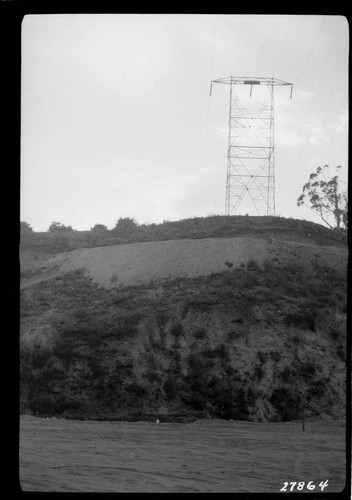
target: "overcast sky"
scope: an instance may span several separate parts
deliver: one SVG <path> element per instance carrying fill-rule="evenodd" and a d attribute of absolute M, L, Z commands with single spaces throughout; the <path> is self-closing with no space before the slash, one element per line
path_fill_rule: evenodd
<path fill-rule="evenodd" d="M 292 100 L 288 87 L 275 87 L 275 129 L 276 215 L 320 221 L 311 210 L 297 207 L 296 202 L 308 177 L 317 167 L 343 165 L 343 175 L 347 179 L 348 143 L 348 57 L 349 33 L 346 18 L 337 16 L 181 15 L 134 15 L 59 14 L 25 16 L 22 26 L 21 215 L 36 231 L 46 231 L 53 220 L 80 230 L 90 229 L 97 222 L 113 228 L 119 217 L 134 217 L 140 224 L 224 213 L 226 179 L 229 90 L 228 85 L 215 85 L 209 97 L 210 80 L 231 76 L 273 77 L 294 83 Z"/>

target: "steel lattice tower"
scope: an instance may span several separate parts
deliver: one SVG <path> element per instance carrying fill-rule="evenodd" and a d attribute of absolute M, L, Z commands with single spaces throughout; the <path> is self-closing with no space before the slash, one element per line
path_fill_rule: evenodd
<path fill-rule="evenodd" d="M 294 84 L 274 78 L 252 77 L 235 77 L 231 76 L 211 81 L 211 85 L 215 83 L 229 84 L 230 88 L 230 99 L 228 141 L 226 193 L 225 215 L 231 215 L 238 214 L 240 205 L 244 211 L 251 212 L 254 207 L 256 215 L 275 215 L 275 165 L 274 124 L 274 86 L 291 86 L 291 95 Z M 262 86 L 256 90 L 252 97 L 253 86 Z M 240 87 L 234 86 L 249 86 L 250 90 Z"/>

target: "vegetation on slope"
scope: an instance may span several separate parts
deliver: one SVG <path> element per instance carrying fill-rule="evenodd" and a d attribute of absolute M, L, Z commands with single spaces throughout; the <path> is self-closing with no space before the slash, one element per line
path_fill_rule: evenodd
<path fill-rule="evenodd" d="M 114 229 L 108 230 L 105 225 L 97 224 L 89 231 L 76 231 L 71 228 L 54 223 L 60 230 L 53 230 L 37 233 L 29 230 L 25 222 L 21 223 L 21 249 L 29 249 L 52 253 L 69 251 L 80 247 L 94 247 L 136 242 L 149 241 L 222 237 L 254 236 L 260 238 L 277 238 L 311 243 L 321 245 L 346 246 L 346 236 L 344 232 L 331 230 L 319 224 L 307 221 L 268 216 L 215 216 L 198 217 L 176 221 L 165 221 L 160 224 L 138 224 L 130 218 L 120 219 Z"/>
<path fill-rule="evenodd" d="M 163 420 L 178 420 L 206 416 L 253 420 L 286 420 L 300 417 L 304 409 L 306 416 L 327 413 L 334 416 L 343 414 L 345 403 L 345 353 L 346 277 L 326 267 L 317 266 L 309 270 L 293 264 L 278 268 L 267 260 L 262 266 L 253 261 L 236 269 L 228 262 L 226 271 L 205 277 L 182 279 L 152 285 L 109 290 L 99 287 L 80 270 L 35 285 L 21 292 L 21 411 L 42 415 L 59 415 L 72 418 L 117 419 L 159 418 Z"/>

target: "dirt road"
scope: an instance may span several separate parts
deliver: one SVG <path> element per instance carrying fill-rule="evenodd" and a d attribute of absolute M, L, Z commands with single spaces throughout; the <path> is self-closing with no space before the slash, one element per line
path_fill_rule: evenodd
<path fill-rule="evenodd" d="M 320 492 L 319 483 L 329 481 L 324 493 L 342 491 L 345 481 L 345 421 L 323 421 L 307 422 L 304 433 L 300 422 L 274 423 L 255 423 L 238 421 L 204 420 L 191 423 L 114 422 L 74 421 L 59 419 L 42 419 L 22 415 L 20 422 L 20 484 L 24 491 L 95 492 L 279 492 L 285 481 L 305 481 L 303 492 L 307 493 L 306 484 L 312 480 L 316 491 Z"/>

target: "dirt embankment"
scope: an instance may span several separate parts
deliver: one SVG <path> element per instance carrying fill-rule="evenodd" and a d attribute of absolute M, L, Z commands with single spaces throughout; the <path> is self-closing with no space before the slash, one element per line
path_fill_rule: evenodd
<path fill-rule="evenodd" d="M 270 258 L 261 265 L 254 259 L 245 266 L 234 267 L 234 254 L 223 255 L 217 262 L 226 268 L 222 272 L 204 276 L 152 283 L 135 287 L 99 286 L 99 270 L 104 271 L 104 259 L 99 259 L 91 268 L 96 274 L 96 284 L 85 272 L 72 270 L 83 261 L 75 261 L 73 256 L 110 251 L 114 259 L 122 247 L 103 248 L 60 255 L 54 260 L 57 276 L 50 280 L 50 273 L 33 275 L 38 282 L 21 290 L 21 409 L 39 415 L 63 415 L 67 417 L 121 419 L 164 418 L 174 422 L 176 417 L 188 414 L 254 420 L 288 420 L 299 417 L 303 410 L 310 416 L 326 413 L 335 417 L 343 416 L 345 405 L 345 360 L 346 290 L 345 273 L 332 268 L 342 266 L 341 250 L 329 253 L 314 247 L 299 247 L 281 242 L 269 248 L 267 254 Z M 241 259 L 249 258 L 248 253 L 256 247 L 254 243 L 242 249 Z M 254 254 L 267 243 L 260 241 Z M 329 266 L 321 266 L 324 257 Z M 183 260 L 188 266 L 190 258 Z"/>
<path fill-rule="evenodd" d="M 92 279 L 106 288 L 130 285 L 138 285 L 175 278 L 204 276 L 247 263 L 252 259 L 262 264 L 266 259 L 280 265 L 296 263 L 303 266 L 310 265 L 314 262 L 341 270 L 346 269 L 348 249 L 336 247 L 325 247 L 279 240 L 240 237 L 236 238 L 214 238 L 134 243 L 94 248 L 83 248 L 59 254 L 54 257 L 50 257 L 40 263 L 26 258 L 21 259 L 21 268 L 23 275 L 21 283 L 23 288 L 53 276 L 83 268 L 87 270 Z"/>

